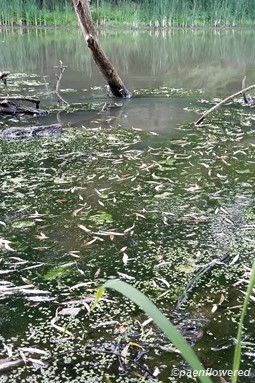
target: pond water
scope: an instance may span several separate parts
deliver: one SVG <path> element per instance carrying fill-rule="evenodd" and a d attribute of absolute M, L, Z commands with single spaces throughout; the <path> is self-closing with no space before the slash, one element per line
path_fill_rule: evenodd
<path fill-rule="evenodd" d="M 205 366 L 216 371 L 231 369 L 238 319 L 253 259 L 255 226 L 254 193 L 255 162 L 254 109 L 243 105 L 242 98 L 238 98 L 209 117 L 201 127 L 196 127 L 194 123 L 202 113 L 221 99 L 240 90 L 243 76 L 247 77 L 247 85 L 255 83 L 254 30 L 100 31 L 101 43 L 134 96 L 128 101 L 109 99 L 104 81 L 91 60 L 80 32 L 75 29 L 22 30 L 1 30 L 0 68 L 11 72 L 6 90 L 2 84 L 1 94 L 18 94 L 41 97 L 41 108 L 51 111 L 47 116 L 27 119 L 23 116 L 0 119 L 1 128 L 62 122 L 63 132 L 60 136 L 25 140 L 0 140 L 0 197 L 0 348 L 0 382 L 136 382 L 151 381 L 168 382 L 191 381 L 188 376 L 180 378 L 170 374 L 174 366 L 184 371 L 187 367 L 174 347 L 134 304 L 109 290 L 96 309 L 89 314 L 89 307 L 95 296 L 95 289 L 108 279 L 119 278 L 132 284 L 148 295 L 153 301 L 177 326 L 195 350 Z M 242 369 L 250 373 L 241 382 L 252 382 L 254 378 L 254 307 L 251 303 L 246 322 L 243 348 Z M 61 83 L 62 95 L 70 104 L 69 109 L 59 106 L 54 92 L 59 59 L 67 66 Z M 115 356 L 125 350 L 128 344 L 129 350 L 128 358 Z M 107 111 L 101 111 L 107 101 Z"/>

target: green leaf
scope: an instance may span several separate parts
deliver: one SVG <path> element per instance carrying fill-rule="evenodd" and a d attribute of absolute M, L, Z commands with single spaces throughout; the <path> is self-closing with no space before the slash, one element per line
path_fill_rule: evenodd
<path fill-rule="evenodd" d="M 33 221 L 23 220 L 19 220 L 21 221 L 16 221 L 12 222 L 11 226 L 14 228 L 21 229 L 29 227 L 35 226 L 35 222 Z"/>
<path fill-rule="evenodd" d="M 99 301 L 103 295 L 105 290 L 104 286 L 103 286 L 97 289 L 97 291 L 96 298 L 94 302 L 91 306 L 90 311 L 93 311 L 96 307 Z"/>
<path fill-rule="evenodd" d="M 253 288 L 255 284 L 255 260 L 252 267 L 252 269 L 251 274 L 245 297 L 245 298 L 242 309 L 241 316 L 238 328 L 237 338 L 237 342 L 235 348 L 233 363 L 233 374 L 231 382 L 236 383 L 237 381 L 241 358 L 241 351 L 242 335 L 242 331 L 244 320 L 248 305 L 252 292 Z"/>
<path fill-rule="evenodd" d="M 176 159 L 170 158 L 171 159 L 160 160 L 159 163 L 164 165 L 171 166 L 176 162 Z"/>
<path fill-rule="evenodd" d="M 164 192 L 160 194 L 156 194 L 154 197 L 154 198 L 159 199 L 165 199 L 170 198 L 168 197 L 172 194 L 169 192 Z"/>
<path fill-rule="evenodd" d="M 246 174 L 250 173 L 250 170 L 249 169 L 246 169 L 242 170 L 237 170 L 235 171 L 239 174 Z"/>
<path fill-rule="evenodd" d="M 114 289 L 127 297 L 142 308 L 147 315 L 153 319 L 158 326 L 167 336 L 172 343 L 179 349 L 182 354 L 184 358 L 190 365 L 192 369 L 196 371 L 199 379 L 203 383 L 212 383 L 211 379 L 207 376 L 204 368 L 196 355 L 192 349 L 187 343 L 180 333 L 176 329 L 175 327 L 159 310 L 145 295 L 138 290 L 132 286 L 122 281 L 118 280 L 108 280 L 103 286 L 103 288 L 109 288 Z"/>
<path fill-rule="evenodd" d="M 47 281 L 57 279 L 55 278 L 60 278 L 64 276 L 69 274 L 70 272 L 70 268 L 64 268 L 60 266 L 59 267 L 55 267 L 49 270 L 43 277 L 43 279 Z"/>
<path fill-rule="evenodd" d="M 90 215 L 90 219 L 94 221 L 97 225 L 101 225 L 105 223 L 111 223 L 113 222 L 113 218 L 112 215 L 104 212 L 104 213 L 99 214 L 91 216 Z"/>

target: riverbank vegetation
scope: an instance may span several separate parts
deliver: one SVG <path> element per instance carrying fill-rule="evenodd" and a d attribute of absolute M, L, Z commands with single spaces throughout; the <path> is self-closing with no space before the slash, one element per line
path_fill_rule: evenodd
<path fill-rule="evenodd" d="M 231 0 L 216 0 L 208 2 L 203 0 L 186 0 L 181 2 L 174 0 L 91 0 L 91 6 L 94 20 L 101 25 L 123 25 L 135 28 L 142 26 L 148 26 L 156 28 L 161 27 L 205 27 L 209 26 L 220 27 L 250 26 L 254 25 L 255 15 L 255 9 L 253 5 L 253 0 L 241 0 L 237 1 Z M 72 2 L 68 0 L 11 0 L 1 0 L 0 25 L 5 26 L 47 26 L 70 25 L 77 25 L 77 20 L 72 6 Z"/>

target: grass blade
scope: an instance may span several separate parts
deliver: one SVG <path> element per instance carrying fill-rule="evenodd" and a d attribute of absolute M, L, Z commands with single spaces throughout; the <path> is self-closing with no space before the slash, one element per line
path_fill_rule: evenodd
<path fill-rule="evenodd" d="M 184 358 L 189 364 L 192 369 L 195 370 L 201 383 L 212 383 L 211 379 L 207 376 L 203 366 L 196 355 L 192 349 L 187 343 L 180 333 L 176 330 L 175 326 L 168 320 L 148 298 L 142 293 L 134 287 L 122 281 L 118 280 L 108 280 L 103 286 L 103 288 L 110 288 L 116 290 L 130 299 L 135 303 L 140 306 L 149 317 L 151 317 L 158 326 L 166 335 L 169 339 L 179 350 Z"/>
<path fill-rule="evenodd" d="M 232 383 L 236 383 L 237 381 L 238 373 L 240 364 L 241 356 L 241 349 L 242 331 L 244 320 L 248 305 L 252 292 L 252 290 L 255 284 L 255 260 L 252 267 L 252 269 L 251 274 L 248 285 L 245 298 L 243 305 L 239 324 L 238 329 L 237 337 L 237 341 L 234 354 L 233 365 L 233 370 Z"/>

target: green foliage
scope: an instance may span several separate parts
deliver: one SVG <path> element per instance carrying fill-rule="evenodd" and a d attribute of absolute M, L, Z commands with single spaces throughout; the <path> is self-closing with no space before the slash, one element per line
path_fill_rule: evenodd
<path fill-rule="evenodd" d="M 47 281 L 55 279 L 60 278 L 65 275 L 68 275 L 70 272 L 70 268 L 66 267 L 61 267 L 61 266 L 59 267 L 54 267 L 47 271 L 47 272 L 43 277 L 44 280 Z"/>
<path fill-rule="evenodd" d="M 93 17 L 95 21 L 101 24 L 122 24 L 136 26 L 145 24 L 156 27 L 174 27 L 219 26 L 253 25 L 255 17 L 255 9 L 253 5 L 253 0 L 241 0 L 237 1 L 231 0 L 217 0 L 205 2 L 204 0 L 186 0 L 182 1 L 174 0 L 99 0 L 91 0 L 91 8 Z M 72 5 L 72 1 L 54 0 L 9 0 L 1 0 L 0 25 L 34 25 L 38 26 L 43 25 L 77 25 L 77 21 Z"/>
<path fill-rule="evenodd" d="M 97 225 L 101 225 L 105 223 L 112 223 L 113 221 L 112 215 L 104 212 L 103 213 L 91 216 L 90 219 L 96 223 Z"/>
<path fill-rule="evenodd" d="M 187 0 L 181 2 L 177 0 L 145 0 L 127 1 L 121 0 L 117 2 L 117 6 L 113 7 L 112 15 L 118 7 L 118 11 L 123 7 L 129 7 L 133 12 L 133 21 L 126 17 L 125 20 L 140 24 L 145 23 L 153 26 L 170 27 L 177 26 L 181 27 L 212 26 L 231 26 L 249 24 L 253 23 L 255 12 L 253 5 L 252 0 L 239 0 L 237 3 L 233 0 L 226 0 L 222 1 L 218 0 L 207 2 L 200 0 L 195 1 Z M 105 6 L 105 2 L 101 0 L 100 5 L 102 12 Z"/>
<path fill-rule="evenodd" d="M 36 26 L 59 25 L 66 25 L 77 24 L 77 20 L 71 2 L 54 0 L 50 1 L 42 0 L 41 1 L 35 0 L 12 0 L 11 2 L 8 0 L 1 0 L 0 25 L 16 26 L 14 25 L 23 26 L 33 25 Z"/>

